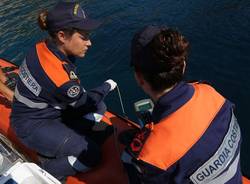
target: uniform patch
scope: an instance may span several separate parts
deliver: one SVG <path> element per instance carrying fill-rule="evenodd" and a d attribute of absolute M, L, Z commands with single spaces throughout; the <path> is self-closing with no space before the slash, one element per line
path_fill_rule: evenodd
<path fill-rule="evenodd" d="M 228 131 L 224 138 L 222 143 L 214 155 L 205 163 L 193 173 L 190 177 L 191 181 L 196 184 L 200 184 L 215 183 L 214 180 L 223 173 L 224 173 L 228 166 L 231 164 L 232 170 L 237 170 L 238 162 L 236 158 L 234 162 L 233 160 L 235 158 L 237 149 L 239 147 L 239 143 L 241 135 L 239 126 L 235 117 L 233 113 L 232 115 L 229 129 Z M 216 182 L 219 183 L 225 183 L 231 179 L 234 175 L 229 173 L 228 176 L 227 181 L 221 182 Z"/>
<path fill-rule="evenodd" d="M 67 92 L 67 95 L 72 98 L 76 97 L 80 92 L 80 86 L 75 85 L 71 87 L 70 87 Z"/>
<path fill-rule="evenodd" d="M 42 88 L 31 74 L 26 64 L 26 60 L 25 59 L 19 69 L 19 76 L 24 85 L 34 94 L 37 96 L 39 95 L 42 89 Z"/>
<path fill-rule="evenodd" d="M 79 4 L 76 4 L 74 8 L 73 14 L 76 15 L 77 15 L 78 10 L 79 8 Z"/>

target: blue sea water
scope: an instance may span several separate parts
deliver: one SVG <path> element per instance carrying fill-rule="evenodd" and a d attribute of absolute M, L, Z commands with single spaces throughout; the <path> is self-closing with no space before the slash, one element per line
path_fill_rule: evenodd
<path fill-rule="evenodd" d="M 138 100 L 144 98 L 148 98 L 137 85 L 134 79 L 133 74 L 129 66 L 130 54 L 130 41 L 134 33 L 139 29 L 145 25 L 152 24 L 162 24 L 176 28 L 182 32 L 191 43 L 191 51 L 188 63 L 186 78 L 191 79 L 207 80 L 220 92 L 226 97 L 236 104 L 236 113 L 241 127 L 243 140 L 242 147 L 241 161 L 243 172 L 250 176 L 250 133 L 250 121 L 248 115 L 250 115 L 250 62 L 250 0 L 212 0 L 208 1 L 200 0 L 191 1 L 181 0 L 160 0 L 156 1 L 148 0 L 107 0 L 103 1 L 97 0 L 82 0 L 81 3 L 86 9 L 88 14 L 95 18 L 99 18 L 104 22 L 102 26 L 91 35 L 93 45 L 84 59 L 77 61 L 80 77 L 85 88 L 91 88 L 100 84 L 104 81 L 110 78 L 114 79 L 119 85 L 126 113 L 132 119 L 136 120 L 133 108 L 133 103 Z M 56 1 L 36 0 L 32 1 L 28 0 L 17 0 L 13 1 L 5 0 L 0 0 L 0 57 L 8 59 L 18 64 L 23 60 L 25 54 L 29 48 L 39 40 L 46 37 L 46 33 L 40 31 L 36 23 L 37 14 L 40 10 L 49 8 L 55 5 Z M 118 94 L 115 92 L 106 98 L 108 108 L 122 115 Z"/>

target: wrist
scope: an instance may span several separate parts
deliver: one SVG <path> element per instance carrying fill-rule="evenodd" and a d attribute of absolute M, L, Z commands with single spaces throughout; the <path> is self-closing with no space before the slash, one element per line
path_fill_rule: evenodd
<path fill-rule="evenodd" d="M 111 86 L 108 82 L 104 82 L 103 84 L 105 91 L 110 92 L 111 90 Z"/>

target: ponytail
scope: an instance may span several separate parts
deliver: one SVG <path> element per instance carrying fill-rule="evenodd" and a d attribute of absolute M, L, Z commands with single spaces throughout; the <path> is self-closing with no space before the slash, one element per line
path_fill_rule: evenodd
<path fill-rule="evenodd" d="M 47 31 L 51 38 L 53 39 L 57 39 L 57 34 L 59 30 L 57 31 L 53 31 L 49 30 L 47 20 L 48 15 L 48 11 L 46 10 L 44 10 L 40 12 L 37 19 L 38 24 L 41 30 Z M 62 29 L 64 28 L 60 29 L 60 31 L 62 31 L 67 35 L 65 36 L 71 37 L 74 33 L 80 31 L 74 28 L 66 28 Z"/>
<path fill-rule="evenodd" d="M 38 24 L 41 30 L 48 30 L 47 23 L 47 19 L 48 11 L 47 10 L 43 10 L 43 11 L 39 13 L 38 17 L 37 21 L 38 19 Z"/>

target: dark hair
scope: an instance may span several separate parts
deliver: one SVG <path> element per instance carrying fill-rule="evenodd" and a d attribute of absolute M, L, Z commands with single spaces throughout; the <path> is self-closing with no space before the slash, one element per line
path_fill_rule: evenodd
<path fill-rule="evenodd" d="M 139 67 L 141 66 L 135 66 L 135 70 L 141 73 L 146 81 L 151 85 L 152 89 L 156 91 L 160 91 L 170 87 L 179 82 L 183 79 L 183 71 L 185 60 L 186 62 L 189 46 L 189 42 L 176 30 L 168 28 L 165 28 L 152 39 L 148 44 L 145 49 L 150 53 L 151 57 L 150 61 L 152 66 L 155 65 L 160 67 L 160 71 L 156 71 L 152 70 L 152 72 L 146 71 Z"/>
<path fill-rule="evenodd" d="M 46 30 L 47 32 L 48 28 L 47 25 L 47 21 L 48 11 L 46 10 L 44 10 L 40 12 L 37 19 L 38 23 L 39 26 L 41 30 Z"/>
<path fill-rule="evenodd" d="M 48 11 L 46 10 L 44 10 L 39 13 L 37 21 L 38 21 L 38 24 L 41 30 L 48 31 L 48 34 L 52 37 L 50 38 L 55 39 L 57 38 L 56 35 L 58 32 L 58 31 L 62 31 L 64 32 L 66 36 L 70 37 L 71 36 L 76 32 L 80 32 L 80 30 L 73 28 L 67 28 L 55 31 L 50 31 L 48 28 L 47 21 Z"/>

